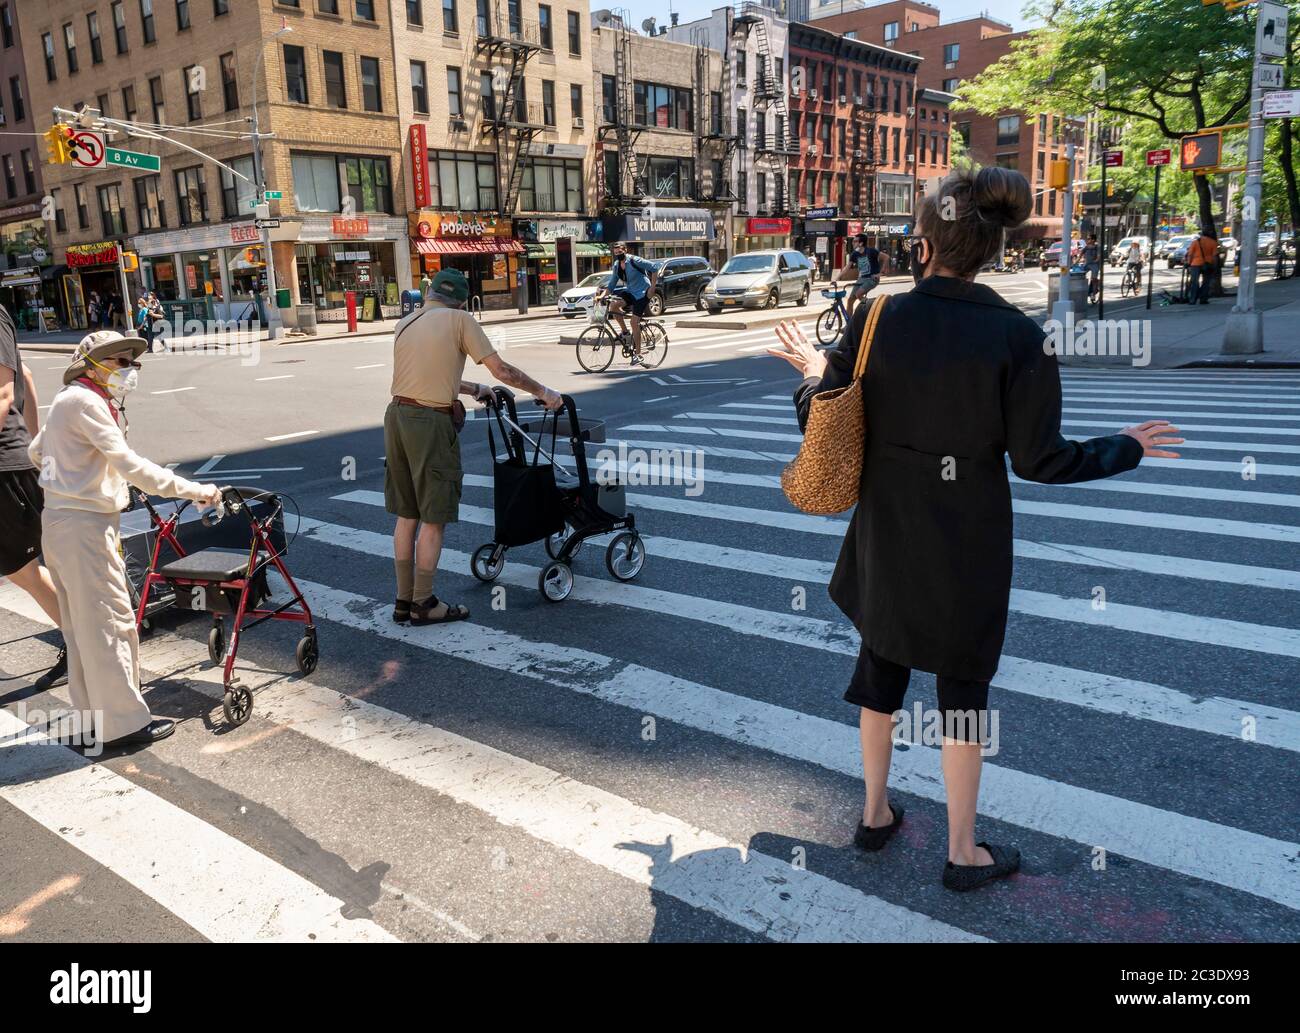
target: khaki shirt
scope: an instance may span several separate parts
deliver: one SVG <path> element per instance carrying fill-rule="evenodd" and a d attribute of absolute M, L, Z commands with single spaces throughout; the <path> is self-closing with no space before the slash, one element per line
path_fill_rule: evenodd
<path fill-rule="evenodd" d="M 392 395 L 408 397 L 427 405 L 450 405 L 458 395 L 467 355 L 479 364 L 496 351 L 475 318 L 465 310 L 449 308 L 430 301 L 422 308 L 402 319 L 395 328 Z"/>

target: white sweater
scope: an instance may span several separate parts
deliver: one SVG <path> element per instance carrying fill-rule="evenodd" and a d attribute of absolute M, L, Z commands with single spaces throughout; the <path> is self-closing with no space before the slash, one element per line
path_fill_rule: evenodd
<path fill-rule="evenodd" d="M 122 511 L 129 503 L 128 482 L 152 495 L 199 500 L 202 487 L 133 452 L 105 399 L 76 381 L 62 389 L 53 400 L 43 429 L 31 442 L 28 452 L 32 463 L 40 470 L 39 481 L 45 493 L 44 508 L 81 510 L 109 513 Z"/>

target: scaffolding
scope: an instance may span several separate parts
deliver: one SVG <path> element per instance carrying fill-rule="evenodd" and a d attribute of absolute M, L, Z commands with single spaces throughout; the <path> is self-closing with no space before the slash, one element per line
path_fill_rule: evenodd
<path fill-rule="evenodd" d="M 542 50 L 538 23 L 522 19 L 519 0 L 485 0 L 476 19 L 476 53 L 487 63 L 492 82 L 492 92 L 484 96 L 481 132 L 492 137 L 506 188 L 498 192 L 498 211 L 504 215 L 514 212 L 524 173 L 525 163 L 533 138 L 547 128 L 543 104 L 527 101 L 524 74 L 530 58 Z M 498 83 L 505 82 L 501 95 L 497 96 Z"/>

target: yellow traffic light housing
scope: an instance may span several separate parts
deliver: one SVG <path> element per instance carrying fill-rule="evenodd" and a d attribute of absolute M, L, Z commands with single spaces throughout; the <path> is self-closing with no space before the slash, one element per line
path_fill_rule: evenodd
<path fill-rule="evenodd" d="M 129 273 L 138 271 L 139 267 L 139 261 L 137 253 L 128 251 L 122 251 L 122 267 L 124 271 Z"/>
<path fill-rule="evenodd" d="M 58 123 L 45 132 L 44 136 L 48 146 L 48 162 L 52 164 L 66 164 L 70 162 L 72 155 L 70 140 L 74 132 L 68 124 Z"/>
<path fill-rule="evenodd" d="M 1059 159 L 1049 162 L 1049 174 L 1048 183 L 1050 189 L 1063 190 L 1068 187 L 1070 175 L 1068 159 Z"/>

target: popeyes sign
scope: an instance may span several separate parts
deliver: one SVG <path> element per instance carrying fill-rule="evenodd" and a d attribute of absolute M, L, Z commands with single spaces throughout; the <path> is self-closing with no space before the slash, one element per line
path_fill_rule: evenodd
<path fill-rule="evenodd" d="M 496 219 L 490 219 L 486 221 L 474 215 L 466 216 L 458 213 L 441 217 L 434 216 L 423 218 L 417 224 L 418 235 L 423 238 L 436 238 L 440 237 L 467 238 L 498 235 Z"/>

